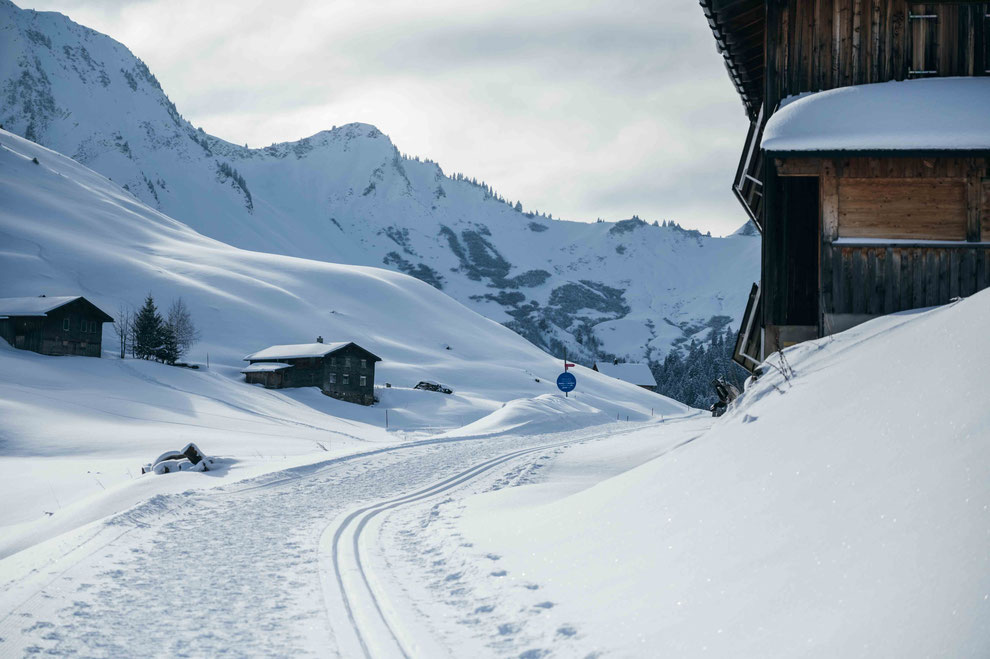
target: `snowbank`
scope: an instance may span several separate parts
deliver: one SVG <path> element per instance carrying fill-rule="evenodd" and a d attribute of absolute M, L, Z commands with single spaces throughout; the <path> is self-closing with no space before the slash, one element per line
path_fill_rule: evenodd
<path fill-rule="evenodd" d="M 583 631 L 582 648 L 601 647 L 621 655 L 722 656 L 987 656 L 990 652 L 990 523 L 990 408 L 987 404 L 987 375 L 990 371 L 990 290 L 965 301 L 928 311 L 887 316 L 833 337 L 788 348 L 784 363 L 774 354 L 768 371 L 707 434 L 637 468 L 546 504 L 537 495 L 521 506 L 527 487 L 482 495 L 469 504 L 459 526 L 479 550 L 499 553 L 508 572 L 541 582 L 541 593 L 556 604 L 555 613 Z"/>
<path fill-rule="evenodd" d="M 768 121 L 763 135 L 762 148 L 769 152 L 887 150 L 978 150 L 990 148 L 990 79 L 978 77 L 962 78 L 936 78 L 886 82 L 840 88 L 789 98 Z"/>
<path fill-rule="evenodd" d="M 616 420 L 601 410 L 581 402 L 576 398 L 566 398 L 559 395 L 545 394 L 535 398 L 514 400 L 504 404 L 501 408 L 478 420 L 454 431 L 449 432 L 445 436 L 495 435 L 511 432 L 525 432 L 529 434 L 558 431 Z"/>

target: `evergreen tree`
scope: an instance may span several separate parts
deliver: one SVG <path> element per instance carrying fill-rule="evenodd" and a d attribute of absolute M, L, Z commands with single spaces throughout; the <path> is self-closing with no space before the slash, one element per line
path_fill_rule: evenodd
<path fill-rule="evenodd" d="M 151 294 L 149 293 L 142 308 L 138 312 L 133 322 L 134 330 L 133 350 L 135 357 L 145 359 L 156 358 L 161 345 L 163 321 L 158 311 Z"/>
<path fill-rule="evenodd" d="M 179 347 L 175 330 L 173 326 L 168 323 L 163 323 L 160 329 L 160 344 L 156 350 L 155 357 L 164 363 L 169 364 L 174 364 L 180 356 Z"/>

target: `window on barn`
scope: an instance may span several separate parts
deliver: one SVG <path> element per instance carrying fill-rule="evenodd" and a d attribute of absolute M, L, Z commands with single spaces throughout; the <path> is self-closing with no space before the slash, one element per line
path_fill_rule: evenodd
<path fill-rule="evenodd" d="M 365 387 L 367 384 L 367 380 L 366 376 L 361 375 L 363 376 L 360 376 L 360 386 Z"/>
<path fill-rule="evenodd" d="M 350 357 L 345 357 L 345 362 L 344 364 L 345 368 L 349 368 L 351 364 L 351 362 Z"/>
<path fill-rule="evenodd" d="M 334 373 L 329 373 L 328 379 L 330 384 L 336 384 L 336 374 Z"/>
<path fill-rule="evenodd" d="M 342 377 L 342 384 L 344 385 L 348 385 L 349 383 L 349 375 L 345 373 Z"/>
<path fill-rule="evenodd" d="M 336 357 L 331 357 L 330 360 L 330 365 L 332 366 L 337 366 Z"/>
<path fill-rule="evenodd" d="M 63 331 L 69 331 L 70 329 L 70 318 L 67 317 L 63 319 L 62 327 Z"/>
<path fill-rule="evenodd" d="M 360 361 L 360 365 L 362 369 L 368 368 L 367 367 L 367 360 L 365 359 L 361 359 Z"/>

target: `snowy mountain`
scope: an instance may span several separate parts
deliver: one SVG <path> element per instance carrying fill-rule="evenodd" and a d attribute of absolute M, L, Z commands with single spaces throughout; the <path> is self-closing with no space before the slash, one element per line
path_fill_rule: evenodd
<path fill-rule="evenodd" d="M 738 318 L 759 265 L 759 238 L 743 233 L 715 239 L 672 225 L 659 226 L 634 218 L 616 222 L 566 222 L 522 211 L 522 205 L 505 202 L 487 185 L 444 173 L 438 164 L 404 156 L 383 132 L 367 124 L 348 124 L 293 142 L 252 150 L 207 134 L 184 119 L 145 64 L 120 43 L 54 13 L 22 10 L 7 0 L 0 0 L 0 122 L 6 129 L 65 154 L 112 179 L 138 199 L 206 235 L 241 248 L 339 263 L 384 267 L 416 276 L 489 318 L 505 324 L 540 347 L 588 363 L 600 356 L 659 360 L 673 347 Z"/>
<path fill-rule="evenodd" d="M 195 371 L 130 359 L 113 359 L 117 341 L 110 324 L 104 327 L 104 359 L 44 356 L 0 345 L 0 476 L 20 502 L 0 514 L 0 526 L 40 516 L 53 499 L 37 488 L 57 487 L 59 506 L 129 478 L 134 469 L 177 442 L 199 441 L 205 450 L 235 457 L 238 465 L 251 467 L 277 451 L 280 457 L 320 452 L 320 444 L 363 446 L 434 436 L 484 418 L 515 399 L 553 395 L 561 362 L 497 323 L 470 310 L 443 293 L 412 277 L 380 268 L 334 264 L 238 249 L 204 236 L 139 201 L 105 177 L 64 156 L 3 130 L 0 135 L 0 296 L 80 294 L 110 313 L 126 305 L 137 306 L 150 291 L 163 307 L 181 295 L 203 335 L 189 358 L 210 367 Z M 366 407 L 333 400 L 313 388 L 273 391 L 243 383 L 244 355 L 274 344 L 312 342 L 319 334 L 330 340 L 354 340 L 384 359 L 376 369 L 376 379 L 381 405 Z M 557 426 L 640 419 L 689 413 L 685 405 L 578 366 L 579 388 L 566 411 L 552 415 Z M 453 396 L 411 389 L 423 379 L 437 380 L 453 388 Z M 56 485 L 38 477 L 42 463 Z M 494 433 L 490 423 L 474 434 Z"/>

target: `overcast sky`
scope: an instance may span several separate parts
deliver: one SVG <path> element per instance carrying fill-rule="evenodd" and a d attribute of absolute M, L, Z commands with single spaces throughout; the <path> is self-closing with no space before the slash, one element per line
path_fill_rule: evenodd
<path fill-rule="evenodd" d="M 509 200 L 521 200 L 525 208 L 572 220 L 621 219 L 637 214 L 648 221 L 670 219 L 717 235 L 731 232 L 746 220 L 729 189 L 748 125 L 698 3 L 692 0 L 578 2 L 574 0 L 500 1 L 287 0 L 279 3 L 250 0 L 33 0 L 20 6 L 59 11 L 122 42 L 148 64 L 184 117 L 218 137 L 255 146 L 295 140 L 353 120 L 377 125 L 403 153 L 431 158 L 445 169 L 485 180 Z"/>

